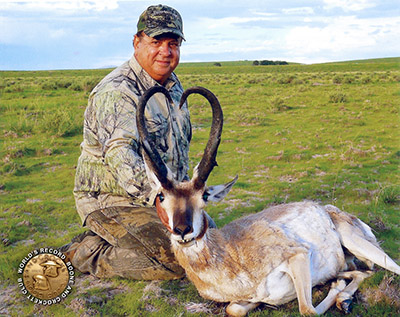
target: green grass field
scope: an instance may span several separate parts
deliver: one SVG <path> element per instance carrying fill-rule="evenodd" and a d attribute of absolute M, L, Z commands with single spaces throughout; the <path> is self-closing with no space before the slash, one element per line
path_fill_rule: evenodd
<path fill-rule="evenodd" d="M 185 88 L 198 85 L 208 88 L 218 96 L 224 111 L 224 129 L 217 159 L 219 166 L 215 168 L 209 179 L 208 184 L 224 183 L 239 174 L 239 180 L 225 201 L 217 205 L 210 205 L 207 210 L 220 227 L 245 214 L 261 211 L 266 205 L 307 199 L 335 205 L 357 216 L 372 227 L 383 248 L 395 261 L 400 262 L 400 184 L 399 180 L 400 140 L 399 120 L 400 92 L 400 58 L 307 65 L 292 64 L 284 66 L 253 66 L 251 62 L 221 62 L 221 67 L 209 63 L 189 63 L 179 65 L 177 72 Z M 203 300 L 187 280 L 167 282 L 138 282 L 116 279 L 101 281 L 79 274 L 73 293 L 61 304 L 48 307 L 34 305 L 24 298 L 17 287 L 17 266 L 27 253 L 40 247 L 61 246 L 82 231 L 72 195 L 75 167 L 80 151 L 83 116 L 90 90 L 111 70 L 0 72 L 0 239 L 0 315 L 73 316 L 77 315 L 148 316 L 223 315 L 224 305 Z M 394 316 L 400 313 L 400 277 L 378 269 L 378 273 L 363 284 L 356 296 L 352 316 Z M 193 139 L 190 153 L 192 169 L 199 160 L 207 140 L 211 116 L 208 104 L 198 96 L 191 96 L 189 101 L 193 124 Z M 280 316 L 297 315 L 298 309 L 295 301 L 277 309 L 266 307 L 252 312 L 250 316 Z M 327 289 L 322 287 L 314 292 L 314 299 L 320 298 Z M 327 315 L 341 315 L 334 307 Z"/>

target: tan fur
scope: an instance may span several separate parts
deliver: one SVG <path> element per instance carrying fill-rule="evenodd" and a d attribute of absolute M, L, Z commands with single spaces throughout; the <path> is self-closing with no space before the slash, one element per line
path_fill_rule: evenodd
<path fill-rule="evenodd" d="M 374 263 L 400 275 L 400 268 L 379 246 L 370 228 L 359 219 L 330 205 L 322 206 L 312 202 L 301 202 L 275 206 L 234 221 L 220 229 L 208 228 L 208 220 L 204 210 L 205 204 L 204 195 L 213 201 L 219 201 L 229 192 L 237 178 L 227 184 L 194 189 L 195 172 L 193 181 L 180 183 L 174 182 L 172 187 L 167 190 L 161 187 L 157 189 L 164 197 L 162 203 L 158 197 L 155 204 L 164 224 L 171 232 L 171 245 L 177 259 L 189 278 L 195 285 L 201 296 L 218 302 L 229 302 L 226 312 L 233 316 L 242 316 L 262 302 L 274 305 L 280 305 L 297 298 L 301 314 L 322 314 L 336 302 L 338 306 L 345 307 L 360 284 L 368 275 L 358 271 L 352 258 L 356 257 L 371 267 Z M 325 299 L 314 308 L 311 300 L 312 287 L 332 279 L 337 280 Z M 347 287 L 343 278 L 349 269 L 357 271 L 348 276 L 354 280 Z"/>
<path fill-rule="evenodd" d="M 216 301 L 232 303 L 227 311 L 233 315 L 240 315 L 255 307 L 258 302 L 264 302 L 275 305 L 282 304 L 297 297 L 299 302 L 299 309 L 302 314 L 321 314 L 333 304 L 340 290 L 333 290 L 321 305 L 314 308 L 311 301 L 311 290 L 314 285 L 324 283 L 328 280 L 339 276 L 347 267 L 344 251 L 341 245 L 342 238 L 335 225 L 346 223 L 352 226 L 357 234 L 377 246 L 376 240 L 366 225 L 354 217 L 332 206 L 323 207 L 311 202 L 302 202 L 276 206 L 234 221 L 221 229 L 209 229 L 191 246 L 187 247 L 172 240 L 173 250 L 180 264 L 185 270 L 189 278 L 195 285 L 201 296 Z M 275 275 L 281 266 L 281 275 L 289 275 L 292 281 L 283 279 L 281 283 L 293 283 L 283 297 L 278 299 L 263 293 L 260 289 L 271 274 Z M 350 297 L 362 281 L 358 279 L 351 286 L 352 293 L 348 296 L 344 292 L 340 298 Z M 270 288 L 266 285 L 267 292 L 274 292 L 274 287 Z M 321 277 L 315 270 L 325 270 Z M 299 233 L 295 231 L 297 221 Z"/>

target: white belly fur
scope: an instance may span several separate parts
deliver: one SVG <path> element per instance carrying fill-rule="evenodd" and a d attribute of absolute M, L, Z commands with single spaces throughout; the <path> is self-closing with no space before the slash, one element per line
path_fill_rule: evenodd
<path fill-rule="evenodd" d="M 313 286 L 323 283 L 336 276 L 338 272 L 344 269 L 346 265 L 343 251 L 339 237 L 330 218 L 321 206 L 313 205 L 305 209 L 302 202 L 298 207 L 302 207 L 298 213 L 292 212 L 287 215 L 281 217 L 273 223 L 279 225 L 290 236 L 296 236 L 296 240 L 300 241 L 309 248 L 312 284 Z M 283 263 L 273 270 L 257 288 L 257 300 L 274 305 L 280 305 L 296 298 L 296 292 L 291 278 L 287 273 L 287 263 Z"/>
<path fill-rule="evenodd" d="M 310 270 L 313 286 L 321 284 L 334 277 L 346 267 L 343 251 L 339 237 L 330 218 L 321 206 L 311 203 L 290 204 L 290 211 L 279 213 L 279 217 L 271 218 L 270 224 L 279 227 L 284 231 L 286 236 L 300 245 L 307 247 L 310 260 L 310 268 L 305 266 L 304 270 Z M 288 270 L 287 261 L 283 261 L 263 276 L 263 268 L 259 267 L 258 278 L 254 279 L 244 272 L 237 273 L 237 277 L 233 278 L 224 265 L 218 268 L 210 263 L 200 271 L 190 268 L 186 268 L 188 274 L 197 276 L 205 287 L 198 287 L 200 294 L 205 297 L 217 301 L 234 301 L 239 300 L 238 295 L 243 300 L 253 302 L 263 302 L 275 305 L 284 304 L 296 298 L 296 293 L 290 276 L 286 273 Z M 204 249 L 203 240 L 194 246 L 181 250 L 187 259 L 194 259 L 202 254 Z M 255 244 L 263 242 L 253 240 Z"/>

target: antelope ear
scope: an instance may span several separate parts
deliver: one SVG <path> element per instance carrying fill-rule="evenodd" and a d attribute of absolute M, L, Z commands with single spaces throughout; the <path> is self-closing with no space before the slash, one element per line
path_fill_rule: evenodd
<path fill-rule="evenodd" d="M 225 184 L 221 185 L 211 186 L 207 188 L 207 191 L 209 195 L 208 197 L 208 201 L 218 202 L 222 200 L 229 192 L 238 179 L 237 175 L 233 180 Z"/>
<path fill-rule="evenodd" d="M 145 168 L 146 174 L 150 185 L 153 191 L 158 192 L 161 188 L 161 184 L 160 182 L 153 171 L 152 171 L 147 163 L 147 155 L 143 155 Z"/>

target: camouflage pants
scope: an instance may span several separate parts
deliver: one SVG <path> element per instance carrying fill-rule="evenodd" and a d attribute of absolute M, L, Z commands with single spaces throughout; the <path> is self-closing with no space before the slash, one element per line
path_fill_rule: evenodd
<path fill-rule="evenodd" d="M 111 207 L 90 213 L 86 221 L 87 227 L 96 234 L 87 236 L 80 242 L 72 259 L 73 266 L 78 270 L 84 273 L 89 273 L 100 278 L 118 276 L 138 280 L 175 279 L 184 276 L 184 271 L 177 262 L 170 248 L 169 233 L 161 223 L 154 208 L 136 207 Z"/>

